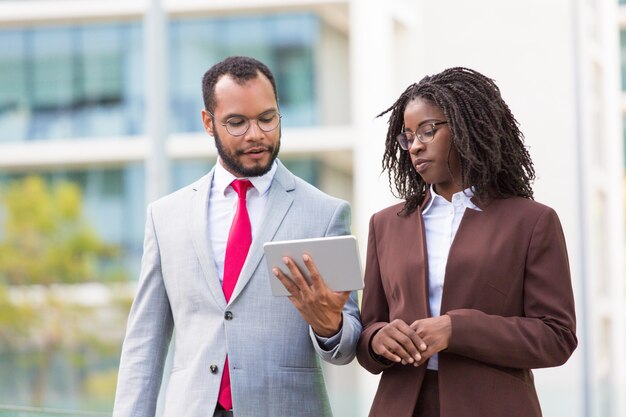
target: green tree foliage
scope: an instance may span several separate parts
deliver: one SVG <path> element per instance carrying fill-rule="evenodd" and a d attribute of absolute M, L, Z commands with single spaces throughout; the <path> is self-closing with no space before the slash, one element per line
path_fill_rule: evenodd
<path fill-rule="evenodd" d="M 61 357 L 77 369 L 85 366 L 86 356 L 101 355 L 116 357 L 129 304 L 128 290 L 121 281 L 124 275 L 111 268 L 119 254 L 118 248 L 103 242 L 92 227 L 87 224 L 82 214 L 82 199 L 80 189 L 71 183 L 61 183 L 50 188 L 41 178 L 32 176 L 13 182 L 0 191 L 0 345 L 0 350 L 15 352 L 25 372 L 33 374 L 30 406 L 44 406 L 53 363 Z M 98 376 L 82 373 L 87 381 Z"/>
<path fill-rule="evenodd" d="M 116 253 L 115 248 L 102 242 L 93 229 L 86 224 L 82 216 L 81 193 L 76 185 L 63 182 L 50 190 L 40 177 L 27 177 L 23 180 L 13 182 L 0 197 L 0 201 L 4 207 L 3 235 L 0 244 L 0 282 L 11 285 L 34 284 L 48 285 L 58 283 L 74 283 L 101 280 L 96 274 L 98 264 L 114 257 Z"/>

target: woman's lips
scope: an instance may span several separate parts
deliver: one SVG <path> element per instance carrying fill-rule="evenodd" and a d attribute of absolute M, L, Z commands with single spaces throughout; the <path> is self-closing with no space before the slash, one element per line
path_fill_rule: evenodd
<path fill-rule="evenodd" d="M 426 170 L 431 163 L 431 161 L 430 160 L 422 159 L 418 159 L 414 161 L 414 166 L 417 172 L 420 173 Z"/>

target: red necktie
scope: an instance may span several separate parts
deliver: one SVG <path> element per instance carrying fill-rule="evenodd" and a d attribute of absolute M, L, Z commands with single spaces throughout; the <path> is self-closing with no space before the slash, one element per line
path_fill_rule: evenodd
<path fill-rule="evenodd" d="M 238 195 L 238 203 L 236 212 L 230 229 L 226 247 L 224 264 L 223 285 L 223 291 L 227 302 L 229 301 L 234 289 L 242 268 L 247 256 L 252 239 L 251 226 L 249 217 L 246 206 L 246 195 L 248 188 L 252 186 L 250 180 L 234 180 L 231 185 Z M 228 357 L 227 357 L 224 366 L 218 401 L 226 411 L 232 409 L 232 401 L 229 370 Z"/>

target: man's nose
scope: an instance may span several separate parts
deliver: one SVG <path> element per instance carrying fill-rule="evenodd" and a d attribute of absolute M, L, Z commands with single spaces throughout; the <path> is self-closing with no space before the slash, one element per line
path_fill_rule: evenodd
<path fill-rule="evenodd" d="M 249 121 L 249 127 L 247 131 L 244 136 L 245 139 L 257 139 L 263 137 L 264 132 L 261 130 L 256 119 L 252 119 L 250 120 Z"/>

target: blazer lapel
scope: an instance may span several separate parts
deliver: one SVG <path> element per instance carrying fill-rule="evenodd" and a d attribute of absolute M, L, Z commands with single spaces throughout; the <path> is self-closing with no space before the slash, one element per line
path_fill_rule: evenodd
<path fill-rule="evenodd" d="M 262 224 L 257 235 L 253 240 L 246 260 L 244 264 L 230 300 L 230 304 L 237 298 L 251 278 L 263 256 L 263 244 L 272 240 L 293 202 L 293 196 L 291 193 L 295 188 L 295 181 L 293 175 L 277 160 L 278 167 L 269 190 L 268 199 L 266 203 Z"/>
<path fill-rule="evenodd" d="M 429 290 L 428 267 L 428 259 L 424 223 L 421 211 L 424 205 L 422 205 L 407 218 L 407 225 L 400 230 L 397 236 L 398 242 L 402 242 L 404 249 L 408 255 L 406 260 L 409 266 L 409 271 L 416 273 L 422 272 L 419 275 L 407 280 L 406 285 L 407 294 L 411 294 L 421 296 L 415 304 L 407 304 L 407 311 L 410 311 L 410 317 L 430 317 Z M 418 264 L 421 259 L 423 266 Z"/>
<path fill-rule="evenodd" d="M 191 233 L 193 244 L 210 291 L 216 303 L 222 308 L 226 308 L 226 302 L 221 285 L 215 266 L 214 257 L 210 240 L 208 218 L 209 220 L 209 205 L 210 187 L 213 179 L 214 169 L 192 186 L 195 192 L 193 196 L 192 205 L 192 228 Z"/>
<path fill-rule="evenodd" d="M 477 248 L 484 247 L 488 247 L 490 243 L 487 240 L 485 232 L 485 211 L 489 207 L 482 205 L 481 211 L 467 208 L 462 218 L 455 236 L 450 247 L 447 264 L 446 263 L 445 274 L 440 313 L 442 314 L 458 305 L 464 305 L 460 300 L 463 300 L 471 289 L 476 283 L 471 280 L 472 276 L 468 270 L 468 266 L 469 262 L 481 262 L 476 258 L 476 254 L 481 252 Z"/>

